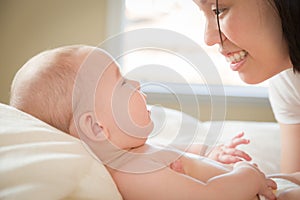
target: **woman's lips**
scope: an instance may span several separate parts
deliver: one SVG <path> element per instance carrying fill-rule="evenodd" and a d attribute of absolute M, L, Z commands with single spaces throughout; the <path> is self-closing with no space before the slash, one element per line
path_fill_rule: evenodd
<path fill-rule="evenodd" d="M 244 50 L 243 50 L 236 52 L 228 54 L 227 53 L 226 59 L 230 64 L 231 69 L 234 71 L 238 71 L 242 65 L 243 65 L 246 60 L 246 58 L 248 54 L 249 53 Z"/>
<path fill-rule="evenodd" d="M 232 63 L 230 64 L 230 68 L 234 71 L 239 71 L 242 66 L 246 61 L 246 59 L 241 60 L 240 62 Z"/>

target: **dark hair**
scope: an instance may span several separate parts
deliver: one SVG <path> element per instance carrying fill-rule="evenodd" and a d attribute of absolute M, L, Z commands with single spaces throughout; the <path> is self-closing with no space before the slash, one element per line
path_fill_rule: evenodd
<path fill-rule="evenodd" d="M 300 1 L 298 0 L 268 0 L 274 7 L 278 13 L 279 16 L 281 20 L 282 26 L 283 35 L 288 44 L 289 54 L 293 67 L 294 72 L 296 72 L 300 73 L 300 36 L 297 34 L 300 34 Z M 218 26 L 220 35 L 221 43 L 222 41 L 221 36 L 221 32 L 219 22 L 219 18 L 217 14 L 217 16 Z M 217 11 L 218 9 L 218 0 L 216 0 Z"/>
<path fill-rule="evenodd" d="M 294 72 L 300 72 L 300 35 L 299 37 L 300 29 L 300 1 L 298 0 L 273 0 L 274 5 L 276 8 L 281 19 L 283 34 L 283 35 L 286 40 L 288 44 L 290 58 L 292 62 L 293 66 Z"/>

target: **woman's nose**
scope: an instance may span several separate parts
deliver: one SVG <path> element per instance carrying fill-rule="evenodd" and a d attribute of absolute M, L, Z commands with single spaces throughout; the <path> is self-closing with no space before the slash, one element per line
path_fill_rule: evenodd
<path fill-rule="evenodd" d="M 136 90 L 140 90 L 140 82 L 133 80 L 131 80 L 131 84 Z"/>
<path fill-rule="evenodd" d="M 222 44 L 221 39 L 222 38 L 223 42 L 225 40 L 225 36 L 221 31 L 221 38 L 220 37 L 220 32 L 217 23 L 216 19 L 212 19 L 212 20 L 207 21 L 205 28 L 204 39 L 205 43 L 209 46 L 212 46 L 216 44 Z"/>

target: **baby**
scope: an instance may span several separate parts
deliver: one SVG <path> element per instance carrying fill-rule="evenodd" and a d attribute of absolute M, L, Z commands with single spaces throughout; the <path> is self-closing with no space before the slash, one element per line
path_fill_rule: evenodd
<path fill-rule="evenodd" d="M 124 199 L 258 199 L 257 194 L 262 195 L 269 199 L 275 199 L 272 189 L 276 189 L 276 183 L 267 177 L 254 165 L 243 162 L 236 163 L 233 167 L 222 165 L 209 159 L 194 155 L 190 156 L 175 149 L 159 147 L 145 143 L 153 128 L 153 124 L 146 106 L 146 97 L 140 90 L 140 86 L 138 82 L 126 79 L 120 74 L 118 65 L 111 56 L 99 48 L 87 46 L 67 46 L 44 52 L 34 57 L 25 64 L 15 76 L 12 86 L 10 104 L 15 107 L 36 117 L 65 132 L 82 140 L 104 164 L 110 173 Z M 245 142 L 241 135 L 234 138 L 239 142 L 232 142 L 234 147 Z M 238 156 L 230 155 L 248 159 L 247 155 L 239 151 Z M 180 167 L 185 170 L 178 170 Z"/>

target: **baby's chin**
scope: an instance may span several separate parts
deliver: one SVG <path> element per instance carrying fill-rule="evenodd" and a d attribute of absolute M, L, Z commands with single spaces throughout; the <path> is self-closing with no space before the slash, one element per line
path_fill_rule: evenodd
<path fill-rule="evenodd" d="M 154 124 L 152 120 L 150 120 L 148 124 L 144 127 L 143 128 L 143 133 L 140 135 L 145 135 L 142 137 L 147 138 L 148 138 L 150 134 L 151 134 L 154 129 Z"/>
<path fill-rule="evenodd" d="M 143 125 L 133 124 L 129 125 L 128 124 L 126 128 L 122 130 L 123 132 L 132 137 L 137 138 L 142 140 L 146 140 L 152 132 L 154 128 L 154 124 L 152 120 L 148 120 L 150 121 L 147 124 Z"/>
<path fill-rule="evenodd" d="M 151 134 L 151 133 L 154 129 L 154 124 L 152 120 L 150 120 L 149 127 L 149 133 L 148 131 L 149 134 L 147 135 Z"/>

